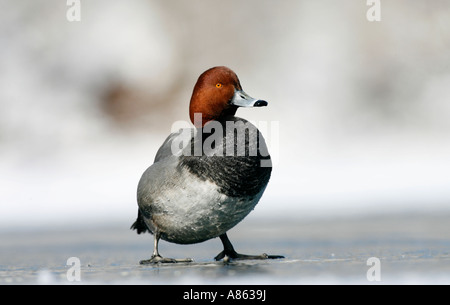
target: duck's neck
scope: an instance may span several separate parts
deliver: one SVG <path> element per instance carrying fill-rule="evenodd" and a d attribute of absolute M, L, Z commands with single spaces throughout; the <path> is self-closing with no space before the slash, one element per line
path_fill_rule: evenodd
<path fill-rule="evenodd" d="M 218 122 L 226 121 L 226 118 L 233 117 L 237 111 L 237 107 L 233 106 L 225 109 L 221 112 L 220 113 L 214 112 L 216 113 L 203 111 L 196 112 L 192 110 L 190 112 L 190 118 L 195 127 L 199 128 L 203 128 L 208 122 L 213 121 L 220 121 Z"/>

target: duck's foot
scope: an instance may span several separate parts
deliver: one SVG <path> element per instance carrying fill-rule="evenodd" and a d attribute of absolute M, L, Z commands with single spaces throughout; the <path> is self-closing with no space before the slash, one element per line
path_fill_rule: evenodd
<path fill-rule="evenodd" d="M 220 236 L 219 236 L 224 246 L 224 250 L 217 255 L 214 259 L 218 261 L 222 259 L 226 262 L 232 260 L 253 260 L 260 259 L 258 260 L 273 259 L 279 259 L 284 258 L 284 256 L 278 255 L 269 255 L 265 253 L 264 253 L 260 255 L 249 255 L 237 253 L 234 249 L 226 234 L 226 233 Z"/>
<path fill-rule="evenodd" d="M 189 258 L 183 259 L 177 259 L 161 257 L 160 255 L 154 255 L 149 259 L 140 261 L 140 264 L 143 265 L 151 264 L 166 263 L 182 263 L 193 262 L 193 259 Z"/>
<path fill-rule="evenodd" d="M 249 255 L 237 253 L 236 251 L 227 251 L 225 250 L 221 252 L 214 258 L 217 262 L 218 261 L 222 259 L 226 262 L 232 260 L 256 260 L 275 259 L 279 259 L 284 258 L 284 256 L 278 255 L 269 255 L 265 253 L 258 255 Z"/>
<path fill-rule="evenodd" d="M 183 259 L 179 259 L 167 258 L 163 257 L 159 254 L 158 247 L 160 237 L 160 233 L 159 232 L 155 232 L 154 237 L 154 250 L 152 255 L 150 259 L 145 260 L 141 260 L 140 263 L 142 265 L 152 264 L 165 263 L 184 263 L 193 262 L 193 259 L 189 258 Z"/>

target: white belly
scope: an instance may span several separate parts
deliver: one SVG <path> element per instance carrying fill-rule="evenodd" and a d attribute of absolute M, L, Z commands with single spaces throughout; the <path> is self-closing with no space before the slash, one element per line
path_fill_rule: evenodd
<path fill-rule="evenodd" d="M 217 237 L 232 228 L 253 210 L 263 193 L 264 189 L 256 195 L 242 198 L 229 197 L 219 192 L 219 187 L 210 181 L 201 179 L 184 170 L 168 169 L 166 164 L 165 172 L 157 176 L 159 181 L 152 181 L 158 168 L 149 169 L 151 173 L 144 174 L 140 184 L 140 193 L 138 199 L 141 209 L 147 210 L 151 216 L 145 218 L 146 224 L 154 233 L 157 229 L 161 234 L 161 238 L 170 242 L 185 244 L 196 243 Z"/>

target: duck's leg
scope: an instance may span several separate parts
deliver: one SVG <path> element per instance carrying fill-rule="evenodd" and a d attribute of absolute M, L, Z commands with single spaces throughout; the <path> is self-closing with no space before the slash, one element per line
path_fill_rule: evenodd
<path fill-rule="evenodd" d="M 158 247 L 160 237 L 160 233 L 159 232 L 155 232 L 154 237 L 154 250 L 152 255 L 150 259 L 140 261 L 140 264 L 144 265 L 146 264 L 167 263 L 189 262 L 190 262 L 194 261 L 190 258 L 183 259 L 179 259 L 167 258 L 163 257 L 159 254 Z"/>
<path fill-rule="evenodd" d="M 264 253 L 260 255 L 250 255 L 240 254 L 235 251 L 231 243 L 226 234 L 225 232 L 224 234 L 223 234 L 219 236 L 223 244 L 224 248 L 224 250 L 215 257 L 216 262 L 217 261 L 222 259 L 226 260 L 226 261 L 230 259 L 235 260 L 243 260 L 264 259 L 277 259 L 284 258 L 284 256 L 276 255 L 268 255 Z"/>

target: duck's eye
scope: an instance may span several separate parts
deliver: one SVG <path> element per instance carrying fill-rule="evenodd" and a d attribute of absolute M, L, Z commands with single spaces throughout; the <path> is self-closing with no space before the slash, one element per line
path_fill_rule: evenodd
<path fill-rule="evenodd" d="M 215 85 L 217 88 L 221 88 L 222 86 L 222 84 L 221 83 L 218 83 Z"/>

